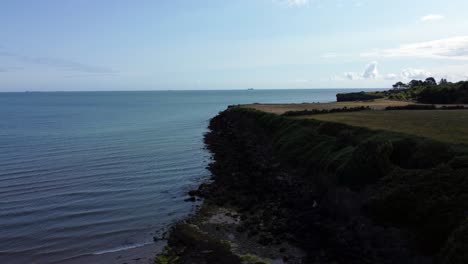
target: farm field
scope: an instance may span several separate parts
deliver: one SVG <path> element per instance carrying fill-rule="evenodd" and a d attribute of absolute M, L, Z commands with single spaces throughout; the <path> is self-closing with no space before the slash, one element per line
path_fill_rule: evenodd
<path fill-rule="evenodd" d="M 348 125 L 366 127 L 372 129 L 379 129 L 405 133 L 420 136 L 426 137 L 445 142 L 454 143 L 459 143 L 468 144 L 468 110 L 399 110 L 397 111 L 367 111 L 339 113 L 324 114 L 298 117 L 301 118 L 310 118 L 325 121 L 344 123 Z"/>

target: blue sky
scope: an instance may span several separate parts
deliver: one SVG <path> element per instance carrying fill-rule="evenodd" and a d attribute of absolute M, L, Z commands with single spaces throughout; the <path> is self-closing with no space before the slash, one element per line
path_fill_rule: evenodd
<path fill-rule="evenodd" d="M 68 0 L 3 0 L 0 4 L 0 91 L 49 90 L 155 90 L 187 89 L 304 88 L 388 87 L 396 81 L 430 76 L 445 77 L 452 81 L 466 80 L 468 76 L 468 20 L 466 16 L 468 0 L 415 0 L 411 1 L 355 0 L 239 0 L 235 1 L 203 0 L 137 0 Z"/>

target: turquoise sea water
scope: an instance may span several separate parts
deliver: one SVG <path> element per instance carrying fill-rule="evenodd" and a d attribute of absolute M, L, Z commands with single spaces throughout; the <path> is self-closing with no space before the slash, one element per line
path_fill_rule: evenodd
<path fill-rule="evenodd" d="M 329 89 L 323 90 L 185 91 L 125 92 L 100 92 L 0 93 L 0 263 L 60 263 L 81 256 L 103 253 L 150 243 L 155 232 L 192 212 L 193 204 L 184 201 L 186 191 L 208 178 L 210 173 L 205 169 L 211 157 L 204 148 L 203 135 L 207 130 L 208 120 L 231 104 L 252 103 L 273 103 L 333 101 L 337 92 L 356 91 L 349 89 Z"/>

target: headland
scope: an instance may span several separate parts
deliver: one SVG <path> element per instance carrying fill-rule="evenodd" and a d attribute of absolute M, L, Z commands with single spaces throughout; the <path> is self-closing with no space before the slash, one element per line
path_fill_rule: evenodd
<path fill-rule="evenodd" d="M 468 112 L 463 100 L 452 105 L 445 102 L 424 103 L 417 100 L 400 100 L 384 97 L 362 101 L 356 100 L 324 104 L 291 104 L 264 105 L 260 104 L 232 106 L 212 119 L 209 126 L 210 132 L 205 135 L 206 145 L 213 155 L 213 162 L 208 166 L 213 175 L 211 181 L 190 192 L 190 196 L 204 198 L 204 203 L 196 215 L 174 226 L 168 236 L 168 245 L 163 253 L 156 258 L 156 263 L 402 263 L 465 263 L 468 259 L 468 126 Z"/>

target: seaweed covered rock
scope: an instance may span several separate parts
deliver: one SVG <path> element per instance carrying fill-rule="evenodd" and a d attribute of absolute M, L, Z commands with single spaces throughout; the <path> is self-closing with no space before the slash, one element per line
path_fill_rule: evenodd
<path fill-rule="evenodd" d="M 183 264 L 212 263 L 241 264 L 241 260 L 240 257 L 232 253 L 230 244 L 219 240 L 200 230 L 197 226 L 186 223 L 182 223 L 175 226 L 171 231 L 171 235 L 168 243 L 169 249 L 167 253 L 169 260 L 171 257 L 177 261 L 175 263 Z"/>

